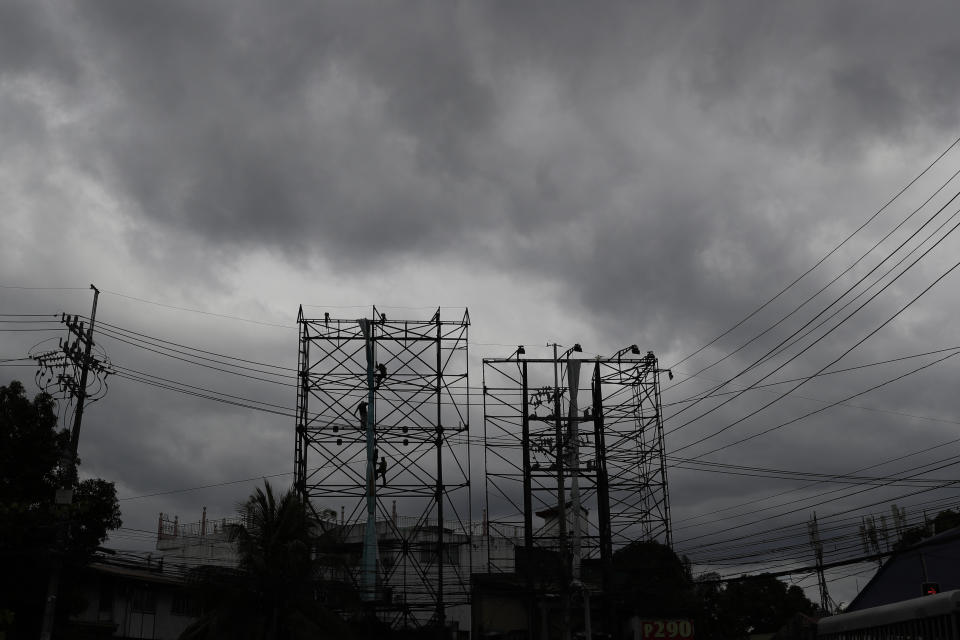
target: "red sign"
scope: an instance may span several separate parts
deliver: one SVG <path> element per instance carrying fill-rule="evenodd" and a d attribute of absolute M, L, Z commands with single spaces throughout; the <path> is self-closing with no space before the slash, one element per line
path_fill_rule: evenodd
<path fill-rule="evenodd" d="M 692 620 L 683 620 L 676 619 L 672 620 L 644 620 L 641 622 L 642 640 L 693 640 L 694 636 L 694 626 Z"/>

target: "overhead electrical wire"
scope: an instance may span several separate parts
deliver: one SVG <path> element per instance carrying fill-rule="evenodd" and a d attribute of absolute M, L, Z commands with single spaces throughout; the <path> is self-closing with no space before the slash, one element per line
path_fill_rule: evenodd
<path fill-rule="evenodd" d="M 927 487 L 854 507 L 847 511 L 857 511 L 881 505 L 888 505 L 893 501 L 949 487 L 955 487 L 960 484 L 960 480 L 947 482 L 937 487 Z M 692 547 L 685 547 L 683 552 L 690 553 L 696 550 L 701 550 L 741 540 L 750 539 L 754 545 L 758 540 L 757 536 L 765 532 L 782 531 L 782 526 L 729 538 L 700 543 Z M 676 545 L 680 545 L 723 533 L 769 522 L 771 517 L 760 520 L 744 523 L 685 539 L 676 541 Z M 836 500 L 832 499 L 827 501 L 823 501 L 778 514 L 781 517 L 810 509 Z M 876 489 L 878 487 L 869 487 L 848 494 L 842 497 L 847 498 Z M 949 466 L 960 464 L 960 460 L 952 462 Z"/>
<path fill-rule="evenodd" d="M 959 267 L 960 262 L 956 262 L 904 305 L 854 344 L 824 366 L 817 370 L 814 375 L 806 377 L 789 390 L 766 404 L 718 430 L 674 450 L 673 453 L 689 448 L 719 435 L 762 411 L 785 397 L 837 363 L 889 324 L 935 286 Z M 831 332 L 862 309 L 906 273 L 959 227 L 960 223 L 956 223 L 948 232 L 898 275 L 842 320 Z M 763 380 L 780 370 L 814 345 L 826 337 L 828 332 L 809 345 L 802 351 L 792 357 L 772 372 L 764 376 Z M 673 429 L 674 432 L 707 414 L 701 415 Z M 721 404 L 730 403 L 730 399 Z M 960 191 L 954 198 L 960 196 Z"/>
<path fill-rule="evenodd" d="M 916 231 L 910 236 L 911 238 L 915 236 L 919 231 L 921 229 L 931 222 L 945 207 L 946 205 L 943 206 L 938 212 L 924 223 L 925 224 L 921 226 L 921 228 Z M 786 340 L 772 350 L 772 352 L 776 352 L 780 351 L 784 348 L 784 342 L 788 342 L 792 340 L 797 334 L 797 332 L 794 332 L 794 334 L 786 339 Z M 757 365 L 761 362 L 770 357 L 771 357 L 771 352 L 769 352 L 766 354 L 758 360 L 751 364 L 745 371 L 750 369 Z M 702 397 L 700 398 L 701 400 L 711 396 L 713 394 L 710 392 L 714 392 L 718 389 L 723 387 L 725 383 L 721 383 L 721 384 L 714 388 L 713 390 L 700 394 Z M 818 316 L 820 315 L 827 309 L 845 296 L 846 294 L 847 293 L 853 289 L 853 287 L 852 286 L 849 290 L 835 300 L 835 302 L 830 305 L 823 310 L 821 312 Z M 896 264 L 901 264 L 905 261 L 908 256 L 917 250 L 917 248 L 915 248 L 909 252 L 905 257 L 901 258 L 901 260 Z M 930 234 L 927 239 L 928 239 L 934 235 L 934 234 L 945 226 L 946 222 L 945 222 L 941 224 L 941 225 L 938 229 Z M 859 280 L 854 286 L 855 287 L 861 282 L 863 282 L 867 276 L 871 275 L 868 273 Z M 884 262 L 895 253 L 896 250 L 890 254 L 888 254 L 888 257 L 884 259 Z M 681 413 L 687 409 L 691 407 L 689 406 L 686 407 L 677 413 Z M 816 319 L 816 317 L 803 326 L 809 326 L 810 323 Z M 897 250 L 905 245 L 907 241 L 904 241 Z M 873 268 L 871 271 L 871 273 L 877 268 L 880 266 L 879 264 Z M 841 308 L 844 308 L 850 304 L 850 302 L 849 302 Z M 951 218 L 951 219 L 958 214 L 955 213 L 954 214 Z M 801 328 L 798 332 L 803 330 L 804 327 L 801 327 Z M 833 316 L 834 316 L 839 312 L 834 312 Z M 893 270 L 891 268 L 887 273 L 888 273 Z M 861 294 L 856 297 L 859 297 L 864 294 L 861 293 Z M 823 322 L 821 322 L 819 326 L 822 326 Z M 741 372 L 741 374 L 737 374 L 738 376 L 740 375 L 744 372 Z M 930 199 L 929 197 L 927 201 L 931 200 Z M 956 172 L 960 174 L 960 171 Z M 680 427 L 678 427 L 673 430 L 675 430 Z M 922 244 L 918 246 L 922 246 L 923 242 Z M 737 376 L 734 376 L 734 378 L 737 377 Z M 682 425 L 680 426 L 684 426 L 686 425 Z M 926 240 L 923 241 L 926 242 Z M 696 404 L 696 402 L 693 403 Z M 954 198 L 956 197 L 955 195 Z M 923 206 L 922 204 L 921 207 Z M 871 287 L 873 286 L 872 284 Z M 855 297 L 854 300 L 856 299 Z"/>
<path fill-rule="evenodd" d="M 289 381 L 266 378 L 244 372 L 252 368 L 214 360 L 205 357 L 182 353 L 172 349 L 164 350 L 132 341 L 119 334 L 107 330 L 98 332 L 102 339 L 104 335 L 114 340 L 183 362 L 237 376 L 283 386 L 296 388 L 296 383 L 291 375 Z M 270 373 L 258 370 L 253 370 L 259 373 Z M 218 363 L 220 366 L 210 363 Z M 234 369 L 226 368 L 228 366 Z"/>
<path fill-rule="evenodd" d="M 945 220 L 915 247 L 911 249 L 892 266 L 876 280 L 859 293 L 822 320 L 814 326 L 804 329 L 800 335 L 793 337 L 784 345 L 778 348 L 767 360 L 772 359 L 794 344 L 799 342 L 830 321 L 876 286 L 898 266 L 902 264 L 936 234 L 960 214 L 960 208 Z"/>
<path fill-rule="evenodd" d="M 824 372 L 814 377 L 820 378 L 860 370 L 868 368 L 947 352 L 960 351 L 960 347 L 950 347 L 908 356 L 901 357 Z M 922 415 L 872 407 L 850 404 L 843 402 L 837 405 L 856 409 L 931 421 L 953 424 L 960 424 L 960 420 L 954 420 L 947 418 L 926 416 Z M 714 396 L 732 395 L 743 390 L 747 391 L 756 390 L 765 391 L 772 387 L 799 381 L 804 378 L 790 378 L 756 385 L 749 388 L 744 387 L 727 391 L 717 392 Z M 662 407 L 673 406 L 695 401 L 697 396 L 690 397 L 661 404 Z M 821 403 L 831 402 L 807 395 L 793 394 L 790 397 Z"/>
<path fill-rule="evenodd" d="M 826 504 L 851 497 L 878 488 L 877 486 L 873 486 L 857 491 L 847 491 L 843 488 L 839 488 L 797 500 L 792 501 L 789 503 L 765 508 L 750 512 L 736 515 L 737 518 L 741 518 L 777 508 L 781 509 L 786 506 L 800 502 L 806 502 L 834 494 L 832 498 L 785 511 L 779 511 L 775 516 L 767 516 L 759 520 L 754 520 L 747 522 L 741 522 L 736 525 L 683 540 L 677 541 L 680 543 L 717 535 L 724 532 L 737 530 L 768 522 L 774 517 L 780 517 L 796 513 L 803 512 L 813 507 L 822 506 Z M 944 464 L 933 469 L 928 469 L 918 472 L 918 475 L 943 468 L 946 468 L 958 464 L 958 459 L 960 456 L 954 456 L 942 460 L 930 463 L 924 466 L 928 467 L 935 464 L 940 464 L 946 462 L 950 464 Z M 876 503 L 872 503 L 866 507 L 860 508 L 868 508 L 877 504 L 889 504 L 891 500 L 896 500 L 905 496 L 911 496 L 916 494 L 908 493 Z M 929 490 L 936 490 L 945 486 L 952 486 L 952 480 L 940 486 L 928 487 Z M 727 541 L 733 540 L 734 541 L 743 539 L 745 536 L 737 536 L 737 537 L 725 539 Z M 723 544 L 724 540 L 708 543 L 712 545 L 719 544 Z M 773 531 L 779 530 L 783 527 L 778 527 L 768 530 Z M 839 496 L 834 495 L 846 491 Z M 733 517 L 728 517 L 727 520 L 733 519 Z"/>
<path fill-rule="evenodd" d="M 696 459 L 707 456 L 754 439 L 785 427 L 817 414 L 888 385 L 933 366 L 941 363 L 959 354 L 960 352 L 953 352 L 934 361 L 923 365 L 905 373 L 874 385 L 819 408 L 737 440 L 698 455 Z M 754 415 L 782 398 L 782 396 L 727 427 L 732 426 Z M 702 442 L 709 438 L 704 438 L 688 446 Z M 682 447 L 673 451 L 674 455 L 678 451 L 689 447 Z M 722 433 L 726 427 L 716 434 Z M 960 266 L 959 261 L 955 268 Z M 856 348 L 860 343 L 850 349 Z M 805 383 L 801 382 L 797 387 Z"/>
<path fill-rule="evenodd" d="M 678 459 L 673 461 L 673 467 L 677 468 L 709 473 L 714 473 L 771 479 L 796 480 L 803 482 L 815 483 L 868 485 L 881 483 L 885 486 L 918 486 L 937 485 L 951 480 L 946 479 L 918 478 L 912 479 L 895 476 L 861 476 L 793 471 L 693 460 Z"/>
<path fill-rule="evenodd" d="M 247 478 L 224 481 L 222 482 L 177 489 L 163 490 L 150 493 L 120 498 L 117 500 L 126 501 L 182 493 L 191 492 L 205 489 L 216 488 L 255 481 L 259 480 L 292 475 L 295 472 L 281 472 L 270 474 L 265 474 Z M 319 470 L 332 468 L 337 465 L 329 464 L 316 466 L 308 470 L 311 473 Z M 360 461 L 351 461 L 343 464 L 351 465 L 366 464 L 365 460 Z"/>
<path fill-rule="evenodd" d="M 712 556 L 694 555 L 692 559 L 700 566 L 714 567 L 751 565 L 765 567 L 765 571 L 774 566 L 783 566 L 812 559 L 812 549 L 808 530 L 795 535 L 796 543 L 781 543 L 777 546 L 761 547 L 755 543 L 742 545 L 742 551 L 732 551 Z M 865 547 L 863 538 L 858 528 L 850 527 L 849 534 L 821 538 L 824 548 L 824 559 L 831 562 L 841 559 L 848 560 L 861 554 L 865 550 L 870 550 L 870 546 Z M 891 537 L 887 531 L 888 536 L 877 539 L 878 545 L 874 549 L 889 552 L 899 539 L 895 531 Z M 917 525 L 908 524 L 907 530 Z"/>
<path fill-rule="evenodd" d="M 854 470 L 850 474 L 857 474 L 884 466 L 954 444 L 960 443 L 960 437 L 946 442 L 940 443 L 904 454 Z M 806 486 L 801 488 L 796 488 L 759 499 L 753 499 L 747 502 L 704 513 L 681 521 L 686 522 L 714 515 L 743 507 L 755 507 L 757 503 L 778 498 L 810 487 Z M 775 504 L 773 508 L 793 504 L 797 501 Z M 914 467 L 905 471 L 914 471 L 920 467 Z M 738 517 L 745 514 L 737 514 L 729 517 Z M 748 513 L 754 513 L 760 511 L 752 511 Z"/>
<path fill-rule="evenodd" d="M 849 491 L 842 487 L 794 501 L 785 505 L 777 505 L 778 509 L 799 502 L 822 498 L 829 495 L 846 492 L 832 498 L 785 511 L 780 511 L 778 515 L 783 516 L 801 512 L 816 506 L 822 506 L 829 503 L 848 498 L 879 488 L 883 485 L 873 485 L 854 491 Z M 925 464 L 915 469 L 913 477 L 954 466 L 960 463 L 960 455 L 955 455 Z M 770 516 L 761 519 L 735 525 L 728 528 L 677 541 L 681 543 L 719 534 L 770 521 Z M 934 490 L 955 484 L 959 481 L 949 480 L 937 486 L 927 487 L 923 490 Z M 912 496 L 918 494 L 911 492 L 887 499 L 886 503 L 904 497 Z M 750 513 L 738 514 L 738 518 L 770 510 L 770 508 L 763 508 Z M 885 503 L 882 501 L 878 503 L 872 503 L 868 506 Z M 918 471 L 918 469 L 931 466 L 922 471 Z M 898 477 L 903 480 L 903 475 Z"/>
<path fill-rule="evenodd" d="M 114 365 L 115 377 L 145 384 L 195 397 L 211 400 L 239 407 L 247 408 L 292 418 L 296 416 L 295 410 L 284 406 L 225 393 L 177 382 L 117 365 Z"/>
<path fill-rule="evenodd" d="M 209 360 L 215 362 L 226 362 L 233 361 L 277 370 L 287 373 L 296 373 L 297 369 L 293 367 L 261 362 L 220 353 L 159 338 L 101 321 L 98 325 L 101 330 L 106 327 L 120 333 L 139 338 L 151 343 L 157 343 L 165 345 L 170 345 L 184 351 L 176 351 L 180 353 L 195 352 L 216 357 Z M 258 368 L 251 368 L 250 371 L 263 371 Z"/>
<path fill-rule="evenodd" d="M 956 146 L 960 143 L 960 137 L 958 137 L 929 164 L 856 229 L 818 260 L 802 274 L 734 325 L 696 350 L 675 363 L 670 368 L 676 367 L 702 352 L 741 326 L 801 281 L 845 245 L 879 216 L 894 202 L 925 175 Z"/>
<path fill-rule="evenodd" d="M 754 382 L 749 388 L 765 380 L 808 351 L 844 324 L 908 272 L 942 242 L 954 232 L 959 225 L 955 225 L 904 269 L 858 307 L 848 314 L 822 335 L 788 359 L 775 369 Z M 783 346 L 790 341 L 845 296 L 866 280 L 872 271 L 859 279 L 844 292 L 807 322 L 736 374 L 716 387 L 711 391 L 716 391 L 765 362 Z M 699 415 L 667 431 L 668 435 L 677 431 L 699 420 L 741 396 L 741 392 Z M 960 192 L 956 192 L 950 200 L 928 219 L 928 223 L 941 213 L 950 204 L 960 196 Z M 671 420 L 699 403 L 694 401 L 665 420 Z M 895 268 L 904 262 L 910 252 L 892 267 L 888 274 Z M 895 251 L 890 253 L 880 264 L 884 262 L 903 246 L 902 244 Z M 802 382 L 784 395 L 785 396 L 806 382 Z M 711 397 L 709 392 L 701 397 L 701 400 Z M 837 362 L 833 362 L 818 373 L 824 370 Z M 852 349 L 840 356 L 844 357 Z M 893 315 L 887 323 L 897 316 Z M 861 342 L 854 346 L 860 346 Z"/>
<path fill-rule="evenodd" d="M 165 308 L 232 320 L 253 324 L 288 329 L 292 329 L 296 328 L 296 324 L 282 324 L 257 320 L 202 310 L 162 303 L 118 292 L 105 289 L 100 289 L 102 294 L 112 295 L 143 303 Z"/>
<path fill-rule="evenodd" d="M 959 168 L 939 188 L 880 239 L 876 242 L 845 269 L 836 275 L 818 290 L 771 325 L 719 359 L 701 368 L 695 375 L 702 373 L 723 362 L 768 333 L 798 312 L 805 306 L 819 296 L 855 267 L 912 218 L 960 174 Z M 862 281 L 867 277 L 887 259 L 887 257 L 859 280 Z M 926 223 L 909 237 L 915 236 Z M 671 387 L 675 387 L 684 382 L 684 379 Z M 842 299 L 846 292 L 838 298 Z"/>

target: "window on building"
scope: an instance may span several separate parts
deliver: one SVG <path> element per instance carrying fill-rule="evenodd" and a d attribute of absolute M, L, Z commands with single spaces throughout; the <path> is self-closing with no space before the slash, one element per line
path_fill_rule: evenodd
<path fill-rule="evenodd" d="M 455 544 L 445 543 L 443 546 L 443 560 L 444 564 L 460 566 L 460 545 Z M 421 564 L 434 564 L 436 561 L 436 544 L 431 544 L 420 549 L 419 554 L 419 560 Z"/>
<path fill-rule="evenodd" d="M 172 601 L 171 612 L 174 615 L 180 616 L 197 617 L 199 614 L 199 606 L 197 600 L 185 594 L 175 594 Z"/>
<path fill-rule="evenodd" d="M 156 602 L 155 593 L 147 587 L 140 587 L 134 589 L 131 594 L 131 611 L 139 613 L 155 614 L 156 610 Z"/>
<path fill-rule="evenodd" d="M 102 614 L 112 614 L 114 598 L 114 583 L 112 578 L 103 575 L 100 582 L 99 602 L 98 611 Z"/>
<path fill-rule="evenodd" d="M 458 566 L 460 565 L 460 545 L 454 544 L 444 544 L 444 561 L 446 564 Z"/>

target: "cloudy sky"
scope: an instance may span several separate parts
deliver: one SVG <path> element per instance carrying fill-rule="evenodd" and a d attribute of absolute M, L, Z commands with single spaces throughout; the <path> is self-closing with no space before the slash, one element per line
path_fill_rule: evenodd
<path fill-rule="evenodd" d="M 108 395 L 87 410 L 80 447 L 83 473 L 116 481 L 127 527 L 111 540 L 119 549 L 149 549 L 159 511 L 198 521 L 201 508 L 226 516 L 262 475 L 288 485 L 293 464 L 293 420 L 142 383 L 154 376 L 293 410 L 293 378 L 250 379 L 176 360 L 153 339 L 290 369 L 297 367 L 297 306 L 316 316 L 361 317 L 374 305 L 396 317 L 429 318 L 435 308 L 470 310 L 471 384 L 480 381 L 482 357 L 504 357 L 522 343 L 531 355 L 546 355 L 546 343 L 582 344 L 587 355 L 608 354 L 632 342 L 655 352 L 676 377 L 663 385 L 676 546 L 700 568 L 728 574 L 812 564 L 804 523 L 816 511 L 831 560 L 863 554 L 856 531 L 862 515 L 887 513 L 895 501 L 914 522 L 960 501 L 930 487 L 956 476 L 955 333 L 958 240 L 952 235 L 960 164 L 955 4 L 946 2 L 665 3 L 415 2 L 55 2 L 7 0 L 0 3 L 0 287 L 0 383 L 21 378 L 34 393 L 33 367 L 17 359 L 66 335 L 61 324 L 39 324 L 62 312 L 89 315 L 92 282 L 102 291 L 96 320 L 106 324 L 97 345 L 128 375 L 111 379 Z M 836 600 L 846 600 L 871 576 L 869 564 L 831 572 Z M 815 593 L 815 579 L 800 573 L 791 579 Z M 774 545 L 780 549 L 758 560 L 751 552 Z M 694 404 L 688 400 L 713 389 L 719 394 Z"/>

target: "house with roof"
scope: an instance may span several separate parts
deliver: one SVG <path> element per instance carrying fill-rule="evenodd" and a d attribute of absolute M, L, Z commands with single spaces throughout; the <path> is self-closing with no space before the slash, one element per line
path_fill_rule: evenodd
<path fill-rule="evenodd" d="M 943 592 L 960 588 L 960 528 L 954 528 L 925 539 L 914 545 L 893 554 L 884 564 L 851 602 L 845 611 L 851 612 L 908 600 L 935 592 Z"/>

